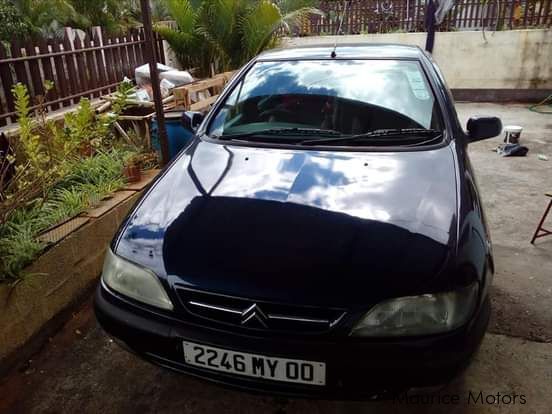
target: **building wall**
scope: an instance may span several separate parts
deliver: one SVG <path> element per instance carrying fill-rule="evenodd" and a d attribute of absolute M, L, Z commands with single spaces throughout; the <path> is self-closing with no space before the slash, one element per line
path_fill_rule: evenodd
<path fill-rule="evenodd" d="M 552 29 L 532 29 L 530 30 L 515 30 L 492 32 L 485 32 L 485 38 L 481 31 L 441 32 L 436 33 L 433 57 L 443 72 L 451 89 L 458 95 L 474 93 L 491 98 L 498 98 L 489 100 L 531 100 L 552 93 Z M 288 38 L 284 39 L 282 47 L 288 47 L 320 44 L 347 43 L 395 43 L 416 45 L 424 48 L 427 33 L 391 33 L 389 34 L 377 34 Z"/>

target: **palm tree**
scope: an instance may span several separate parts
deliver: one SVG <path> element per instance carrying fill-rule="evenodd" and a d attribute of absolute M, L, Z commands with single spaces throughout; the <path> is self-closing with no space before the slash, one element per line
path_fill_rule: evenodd
<path fill-rule="evenodd" d="M 83 28 L 91 26 L 100 26 L 111 33 L 118 32 L 124 32 L 129 28 L 139 25 L 140 15 L 140 5 L 138 0 L 69 0 L 81 17 L 81 21 L 76 21 L 75 25 Z"/>
<path fill-rule="evenodd" d="M 274 46 L 277 42 L 277 34 L 279 30 L 288 31 L 299 24 L 304 17 L 314 13 L 322 13 L 311 6 L 313 0 L 166 0 L 168 10 L 175 22 L 174 27 L 157 25 L 156 30 L 167 40 L 182 66 L 188 68 L 197 67 L 201 75 L 208 75 L 212 69 L 218 72 L 237 68 L 265 49 Z"/>

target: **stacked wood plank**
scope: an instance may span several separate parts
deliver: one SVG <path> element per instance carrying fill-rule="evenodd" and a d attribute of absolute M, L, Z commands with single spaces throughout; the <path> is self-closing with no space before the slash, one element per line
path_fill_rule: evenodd
<path fill-rule="evenodd" d="M 235 72 L 229 71 L 214 76 L 214 77 L 202 80 L 173 89 L 174 101 L 175 108 L 180 109 L 203 112 L 208 111 L 213 103 L 214 103 L 222 91 L 224 87 L 232 77 Z"/>

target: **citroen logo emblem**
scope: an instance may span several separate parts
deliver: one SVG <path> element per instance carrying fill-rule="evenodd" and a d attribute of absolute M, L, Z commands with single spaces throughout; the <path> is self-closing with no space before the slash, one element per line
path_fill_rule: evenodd
<path fill-rule="evenodd" d="M 267 328 L 266 322 L 268 318 L 264 312 L 255 304 L 253 304 L 241 313 L 241 324 L 244 325 L 257 323 L 261 325 L 262 327 Z"/>

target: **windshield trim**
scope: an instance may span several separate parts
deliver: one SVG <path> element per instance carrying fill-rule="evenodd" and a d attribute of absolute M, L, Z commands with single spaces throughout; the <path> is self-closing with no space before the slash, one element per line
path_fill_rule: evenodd
<path fill-rule="evenodd" d="M 254 58 L 241 68 L 227 85 L 209 112 L 197 131 L 196 136 L 201 140 L 222 145 L 268 148 L 281 148 L 323 151 L 376 152 L 411 152 L 437 149 L 448 145 L 453 138 L 452 127 L 449 119 L 444 114 L 448 114 L 446 103 L 436 79 L 428 73 L 427 59 L 425 55 L 419 58 L 411 57 L 371 57 L 301 58 L 264 58 L 260 56 Z M 362 145 L 329 145 L 319 146 L 311 145 L 285 144 L 270 142 L 255 142 L 251 141 L 237 142 L 227 141 L 212 137 L 207 134 L 215 117 L 223 108 L 224 104 L 236 88 L 241 84 L 243 79 L 258 62 L 306 61 L 326 61 L 329 60 L 363 60 L 367 61 L 376 60 L 413 61 L 418 63 L 438 107 L 437 115 L 442 127 L 442 138 L 440 142 L 433 144 L 407 147 L 394 145 L 380 145 L 376 146 Z"/>

